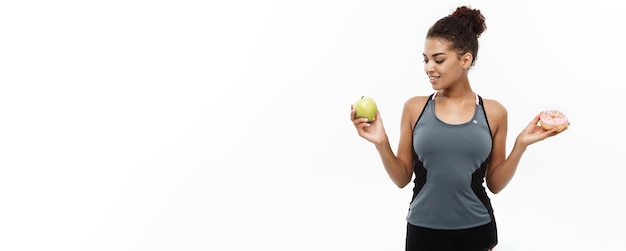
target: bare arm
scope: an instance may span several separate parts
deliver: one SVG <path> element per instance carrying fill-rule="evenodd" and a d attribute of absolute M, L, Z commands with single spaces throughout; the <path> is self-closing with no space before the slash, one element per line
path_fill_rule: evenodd
<path fill-rule="evenodd" d="M 409 183 L 412 176 L 412 166 L 408 165 L 399 157 L 400 155 L 399 153 L 397 157 L 393 152 L 388 142 L 376 145 L 377 152 L 378 151 L 385 169 L 391 179 L 399 188 L 403 188 Z"/>
<path fill-rule="evenodd" d="M 517 137 L 512 150 L 509 155 L 505 158 L 506 149 L 507 119 L 507 113 L 506 109 L 496 102 L 492 101 L 489 107 L 484 108 L 491 110 L 488 116 L 491 116 L 495 125 L 494 129 L 494 140 L 492 152 L 492 157 L 489 168 L 486 175 L 486 179 L 487 185 L 491 192 L 497 194 L 505 188 L 511 180 L 515 173 L 523 155 L 528 146 L 534 143 L 559 134 L 555 129 L 548 131 L 543 130 L 540 126 L 537 125 L 540 115 L 536 116 Z"/>
<path fill-rule="evenodd" d="M 415 97 L 408 100 L 405 104 L 403 109 L 400 130 L 400 138 L 398 148 L 397 155 L 393 152 L 383 126 L 380 114 L 377 114 L 376 120 L 367 124 L 366 119 L 352 118 L 360 136 L 366 139 L 374 144 L 380 156 L 385 169 L 392 181 L 400 188 L 405 187 L 411 180 L 413 173 L 413 161 L 412 138 L 413 124 L 416 118 L 416 109 L 419 105 L 418 100 L 420 98 Z"/>
<path fill-rule="evenodd" d="M 391 150 L 388 143 L 387 144 L 375 145 L 382 159 L 384 167 L 392 181 L 400 188 L 402 188 L 409 184 L 413 175 L 413 148 L 412 144 L 413 132 L 413 127 L 416 120 L 417 112 L 420 103 L 417 97 L 408 100 L 404 105 L 402 115 L 400 127 L 400 136 L 397 153 L 397 157 L 391 155 Z"/>

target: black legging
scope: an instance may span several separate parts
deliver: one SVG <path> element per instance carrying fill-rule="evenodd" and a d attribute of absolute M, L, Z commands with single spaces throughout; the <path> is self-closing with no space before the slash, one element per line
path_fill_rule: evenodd
<path fill-rule="evenodd" d="M 467 229 L 455 230 L 439 230 L 420 227 L 407 223 L 406 251 L 482 251 L 489 250 L 497 244 L 497 231 L 495 221 L 491 221 L 490 223 L 477 227 Z"/>

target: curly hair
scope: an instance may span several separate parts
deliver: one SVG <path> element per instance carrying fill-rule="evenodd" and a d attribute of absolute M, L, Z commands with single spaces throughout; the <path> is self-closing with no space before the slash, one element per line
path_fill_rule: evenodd
<path fill-rule="evenodd" d="M 427 38 L 442 38 L 452 43 L 452 47 L 461 55 L 470 52 L 473 57 L 471 65 L 474 65 L 476 60 L 479 46 L 478 43 L 478 39 L 482 33 L 486 30 L 485 18 L 478 9 L 473 9 L 466 6 L 460 6 L 451 14 L 438 20 L 427 32 Z"/>

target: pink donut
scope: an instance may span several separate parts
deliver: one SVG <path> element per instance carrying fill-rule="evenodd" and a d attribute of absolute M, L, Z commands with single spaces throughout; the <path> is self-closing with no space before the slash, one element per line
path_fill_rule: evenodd
<path fill-rule="evenodd" d="M 541 113 L 540 120 L 540 124 L 542 128 L 546 130 L 550 130 L 555 127 L 557 127 L 559 132 L 565 129 L 568 125 L 568 120 L 567 116 L 563 113 L 557 110 L 546 110 Z"/>

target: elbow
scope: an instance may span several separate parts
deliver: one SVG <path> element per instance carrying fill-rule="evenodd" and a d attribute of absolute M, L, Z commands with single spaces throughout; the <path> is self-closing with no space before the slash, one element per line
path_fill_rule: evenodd
<path fill-rule="evenodd" d="M 490 190 L 493 195 L 494 193 L 494 195 L 499 193 L 501 190 L 493 189 L 488 189 Z"/>
<path fill-rule="evenodd" d="M 491 177 L 487 177 L 485 181 L 486 181 L 486 185 L 489 190 L 492 194 L 497 194 L 502 191 L 503 187 Z"/>
<path fill-rule="evenodd" d="M 501 192 L 503 188 L 492 185 L 489 185 L 487 186 L 491 193 L 493 194 L 497 194 Z"/>
<path fill-rule="evenodd" d="M 410 180 L 402 180 L 404 181 L 400 181 L 394 182 L 399 189 L 402 189 L 406 187 L 410 182 Z"/>

